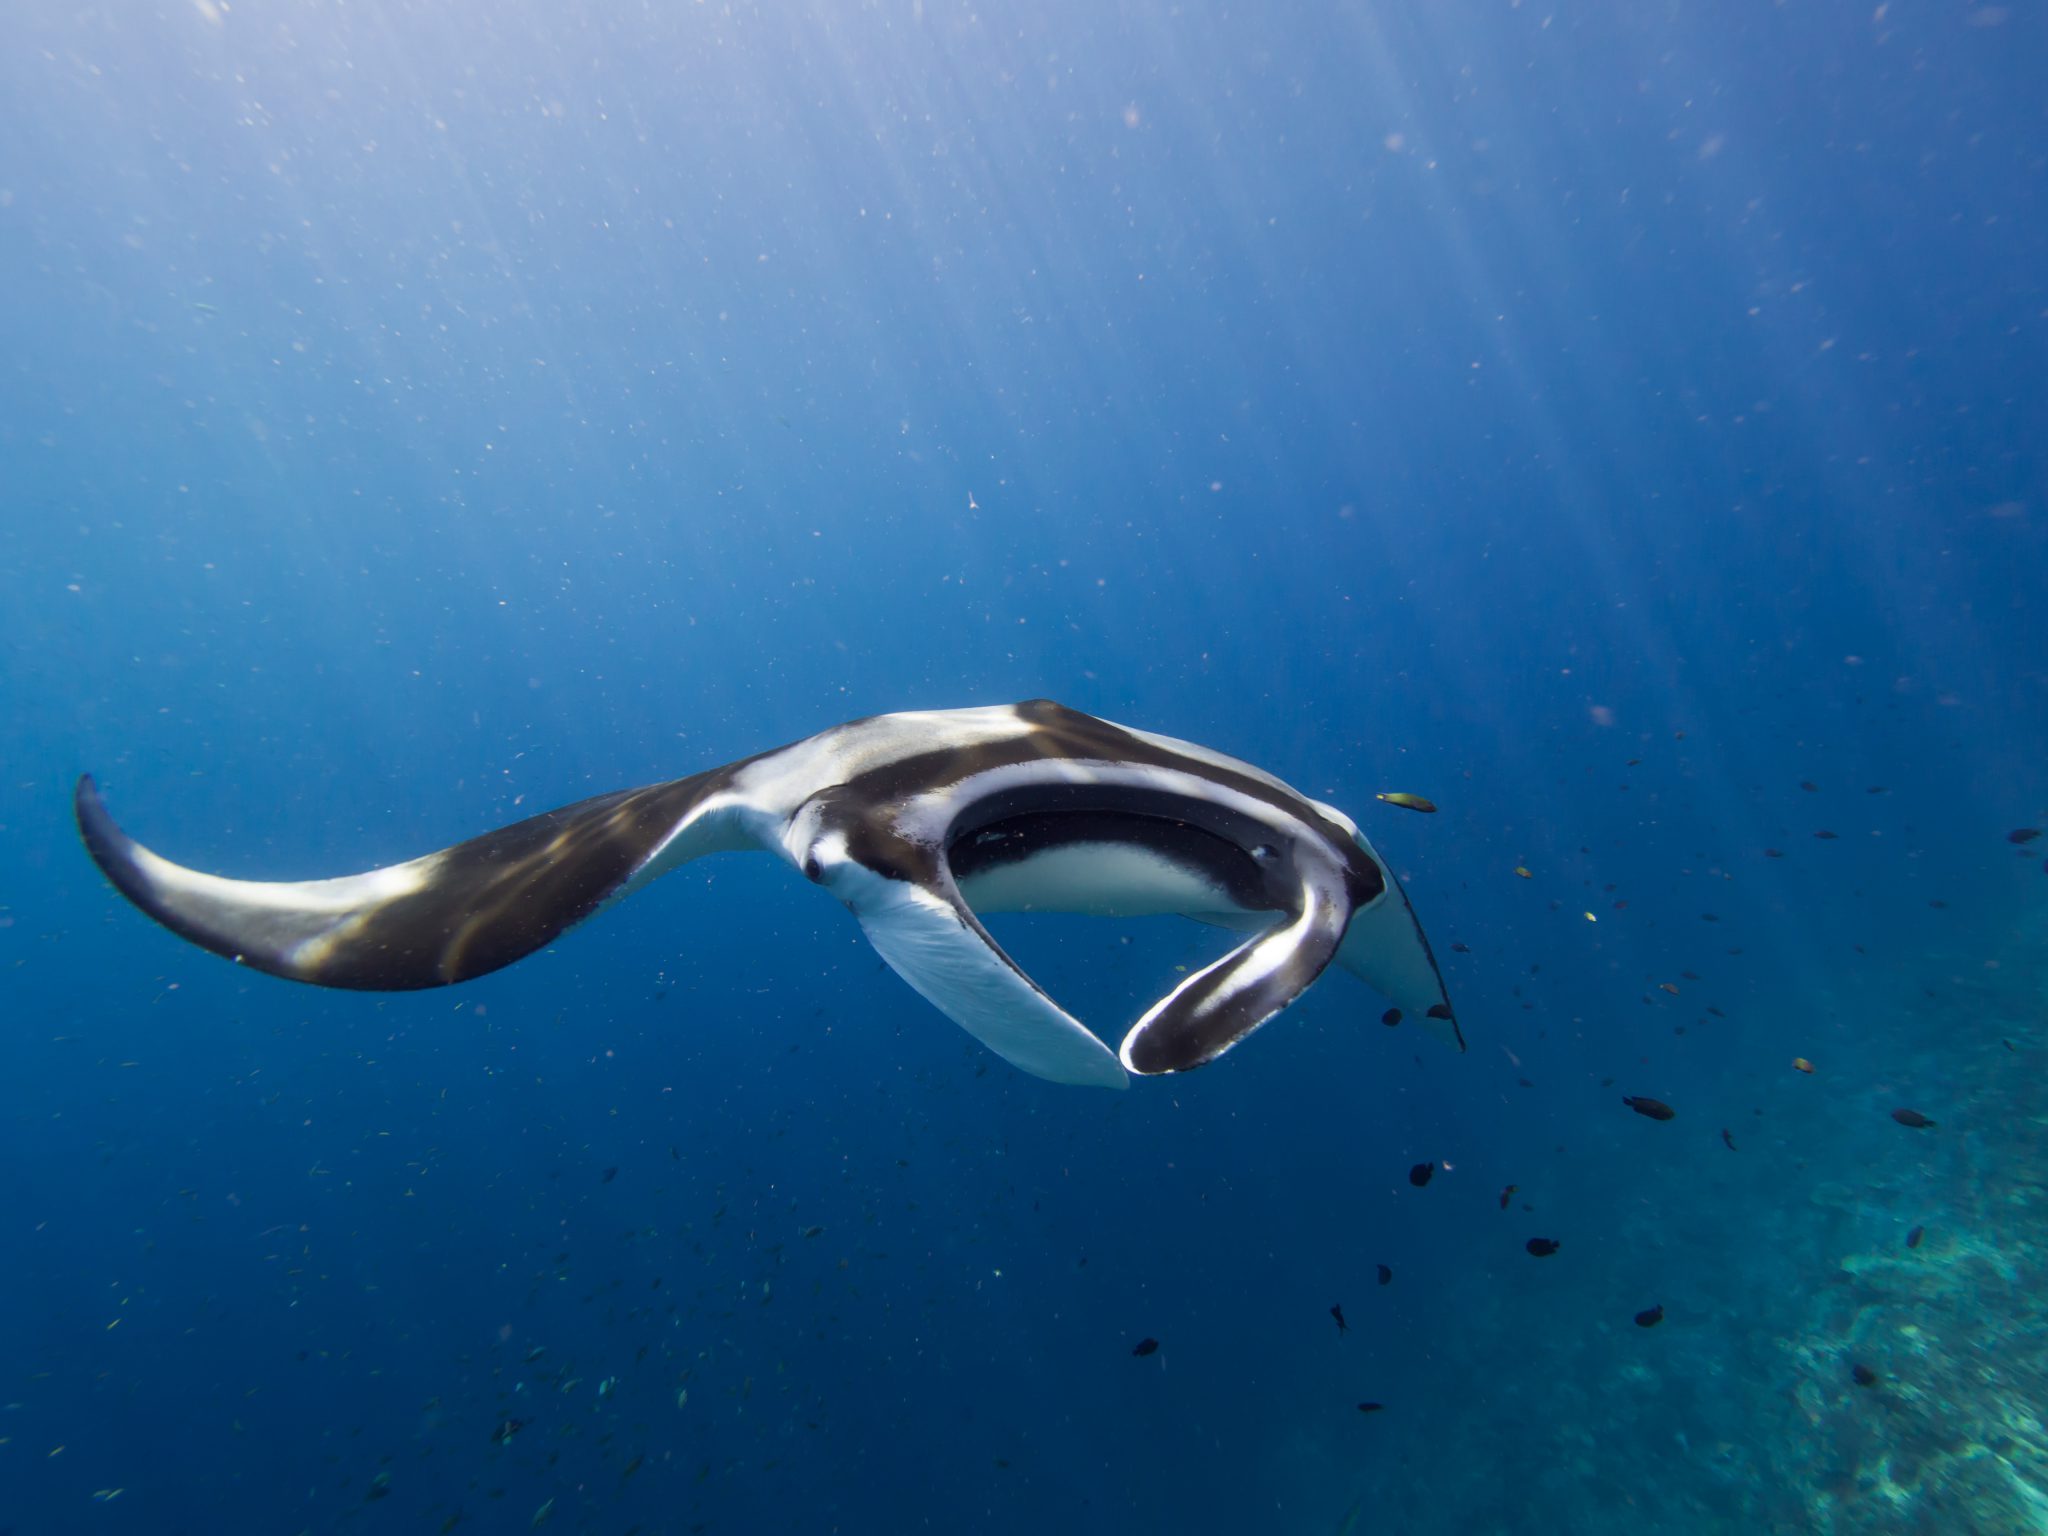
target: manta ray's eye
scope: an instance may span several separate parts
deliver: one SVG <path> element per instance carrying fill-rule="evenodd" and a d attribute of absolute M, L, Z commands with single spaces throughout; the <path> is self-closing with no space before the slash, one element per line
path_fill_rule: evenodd
<path fill-rule="evenodd" d="M 821 882 L 823 874 L 823 867 L 816 855 L 812 854 L 807 856 L 802 866 L 802 871 L 807 878 L 814 883 Z"/>

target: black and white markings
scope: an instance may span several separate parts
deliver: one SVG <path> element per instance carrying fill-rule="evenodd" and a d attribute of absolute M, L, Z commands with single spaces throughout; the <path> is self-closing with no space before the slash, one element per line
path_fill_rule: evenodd
<path fill-rule="evenodd" d="M 1205 748 L 1113 724 L 1044 700 L 1015 706 L 886 715 L 855 721 L 789 746 L 684 779 L 595 797 L 402 864 L 338 879 L 295 882 L 234 881 L 177 867 L 131 841 L 110 819 L 89 776 L 79 782 L 74 806 L 87 847 L 113 883 L 141 909 L 190 941 L 274 975 L 331 987 L 400 990 L 457 983 L 510 964 L 673 867 L 715 851 L 771 850 L 846 902 L 885 961 L 937 1007 L 1019 1068 L 1056 1081 L 1122 1087 L 1126 1073 L 1182 1071 L 1216 1058 L 1294 1000 L 1334 958 L 1462 1049 L 1430 948 L 1398 885 L 1348 819 L 1251 766 Z M 1126 916 L 1173 912 L 1252 934 L 1237 949 L 1183 981 L 1132 1027 L 1117 1055 L 1049 998 L 990 938 L 977 914 L 1021 909 Z"/>

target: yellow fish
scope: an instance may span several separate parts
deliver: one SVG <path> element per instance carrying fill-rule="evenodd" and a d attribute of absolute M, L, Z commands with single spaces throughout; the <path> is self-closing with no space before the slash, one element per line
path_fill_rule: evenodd
<path fill-rule="evenodd" d="M 1424 813 L 1435 813 L 1438 807 L 1425 797 L 1403 792 L 1378 793 L 1376 798 L 1382 802 Z"/>

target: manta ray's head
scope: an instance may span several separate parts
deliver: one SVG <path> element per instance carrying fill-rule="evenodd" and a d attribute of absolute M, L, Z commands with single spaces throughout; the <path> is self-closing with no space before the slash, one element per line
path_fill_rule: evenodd
<path fill-rule="evenodd" d="M 942 859 L 929 850 L 893 831 L 871 814 L 865 814 L 837 786 L 806 799 L 786 823 L 780 843 L 785 856 L 810 882 L 823 886 L 851 907 L 880 887 L 896 883 L 928 884 L 942 877 Z"/>

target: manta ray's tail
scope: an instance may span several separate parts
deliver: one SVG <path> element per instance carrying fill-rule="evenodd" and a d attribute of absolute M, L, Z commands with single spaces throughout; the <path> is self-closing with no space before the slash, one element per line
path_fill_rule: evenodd
<path fill-rule="evenodd" d="M 463 981 L 509 965 L 620 896 L 688 858 L 752 843 L 716 800 L 724 769 L 671 782 L 594 797 L 404 863 L 348 877 L 300 882 L 241 881 L 204 874 L 171 863 L 132 840 L 113 822 L 90 775 L 80 778 L 73 803 L 87 849 L 113 884 L 143 911 L 185 939 L 269 974 L 330 987 L 372 990 L 413 990 Z"/>

